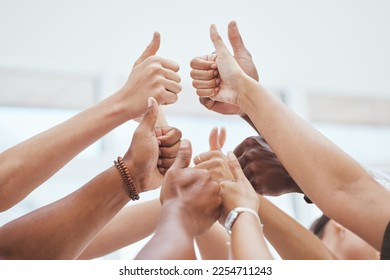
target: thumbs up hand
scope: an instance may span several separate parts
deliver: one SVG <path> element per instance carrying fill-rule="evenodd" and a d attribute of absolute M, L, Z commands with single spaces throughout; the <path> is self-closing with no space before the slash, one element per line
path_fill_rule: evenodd
<path fill-rule="evenodd" d="M 135 184 L 137 192 L 142 192 L 157 188 L 161 185 L 163 177 L 158 168 L 159 150 L 159 144 L 154 126 L 157 119 L 158 111 L 158 105 L 156 101 L 152 96 L 148 100 L 148 109 L 139 125 L 135 131 L 129 148 L 124 157 L 124 161 L 130 172 L 131 177 Z"/>
<path fill-rule="evenodd" d="M 213 128 L 210 133 L 209 139 L 210 151 L 200 154 L 194 158 L 194 163 L 197 169 L 204 169 L 208 170 L 211 174 L 212 178 L 218 183 L 222 181 L 228 180 L 232 180 L 233 178 L 228 165 L 226 157 L 221 150 L 225 142 L 226 138 L 226 130 L 223 126 L 220 132 L 218 132 L 218 128 Z"/>
<path fill-rule="evenodd" d="M 180 68 L 178 64 L 171 60 L 156 56 L 158 50 L 160 45 L 160 34 L 155 31 L 152 41 L 136 61 L 127 81 L 121 89 L 117 92 L 116 97 L 117 101 L 121 104 L 125 104 L 127 109 L 124 113 L 127 119 L 139 118 L 147 109 L 145 105 L 148 97 L 154 97 L 157 101 L 158 104 L 171 104 L 176 102 L 178 98 L 177 95 L 181 90 L 182 88 L 180 84 L 181 79 L 177 72 L 178 72 Z"/>
<path fill-rule="evenodd" d="M 167 172 L 164 178 L 160 195 L 160 200 L 164 210 L 173 213 L 179 224 L 183 226 L 188 233 L 193 237 L 202 233 L 212 225 L 220 217 L 221 198 L 219 194 L 220 189 L 219 184 L 212 179 L 210 172 L 204 169 L 196 169 L 188 167 L 190 163 L 192 154 L 191 143 L 187 140 L 182 140 L 175 161 Z"/>
<path fill-rule="evenodd" d="M 237 207 L 244 207 L 249 208 L 257 212 L 260 205 L 260 201 L 257 194 L 248 180 L 245 176 L 237 159 L 233 152 L 228 152 L 228 162 L 229 168 L 233 177 L 233 180 L 227 180 L 220 183 L 221 189 L 221 194 L 223 202 L 223 207 L 220 220 L 221 223 L 224 223 L 227 216 L 231 210 Z"/>

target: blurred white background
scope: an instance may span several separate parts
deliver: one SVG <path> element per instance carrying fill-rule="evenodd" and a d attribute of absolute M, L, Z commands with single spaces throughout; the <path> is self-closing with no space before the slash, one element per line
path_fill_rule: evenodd
<path fill-rule="evenodd" d="M 209 36 L 209 25 L 214 22 L 226 40 L 226 31 L 229 21 L 236 20 L 247 47 L 251 52 L 259 71 L 262 84 L 283 98 L 285 103 L 359 161 L 373 168 L 390 169 L 390 40 L 390 0 L 330 0 L 326 1 L 290 0 L 245 0 L 183 1 L 177 0 L 155 1 L 62 0 L 54 1 L 0 0 L 0 151 L 55 125 L 114 92 L 124 83 L 136 59 L 150 41 L 154 31 L 160 31 L 162 40 L 159 55 L 177 61 L 180 65 L 183 90 L 177 103 L 166 108 L 168 123 L 181 129 L 184 137 L 192 141 L 195 154 L 208 150 L 208 134 L 213 126 L 226 126 L 229 136 L 223 151 L 233 150 L 246 137 L 257 134 L 239 117 L 221 116 L 206 110 L 199 104 L 189 76 L 189 62 L 194 57 L 212 52 L 213 48 Z M 81 154 L 18 205 L 0 215 L 0 225 L 60 198 L 78 188 L 112 164 L 112 160 L 126 151 L 136 124 L 130 122 L 118 128 Z M 307 227 L 319 214 L 315 206 L 307 205 L 299 195 L 287 195 L 271 200 Z M 106 258 L 133 258 L 145 240 L 110 255 Z M 158 197 L 158 190 L 141 196 L 144 200 Z"/>

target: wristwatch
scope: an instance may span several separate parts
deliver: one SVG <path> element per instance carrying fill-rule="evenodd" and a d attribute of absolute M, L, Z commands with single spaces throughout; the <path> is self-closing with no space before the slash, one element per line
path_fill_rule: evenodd
<path fill-rule="evenodd" d="M 255 215 L 257 218 L 260 224 L 261 224 L 261 222 L 257 212 L 256 213 L 253 209 L 242 207 L 236 207 L 230 211 L 225 221 L 224 226 L 230 235 L 231 233 L 231 229 L 233 225 L 240 213 L 245 212 L 247 212 Z"/>

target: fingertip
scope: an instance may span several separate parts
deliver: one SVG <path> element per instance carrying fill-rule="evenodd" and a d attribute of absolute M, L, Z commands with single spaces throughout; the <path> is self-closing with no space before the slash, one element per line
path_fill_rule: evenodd
<path fill-rule="evenodd" d="M 151 107 L 158 107 L 158 103 L 154 97 L 149 97 L 148 100 L 148 105 L 149 109 Z"/>
<path fill-rule="evenodd" d="M 186 139 L 182 139 L 180 144 L 180 148 L 185 148 L 183 149 L 191 147 L 191 143 L 190 141 Z"/>
<path fill-rule="evenodd" d="M 229 23 L 229 27 L 237 27 L 237 22 L 234 20 L 233 20 Z"/>

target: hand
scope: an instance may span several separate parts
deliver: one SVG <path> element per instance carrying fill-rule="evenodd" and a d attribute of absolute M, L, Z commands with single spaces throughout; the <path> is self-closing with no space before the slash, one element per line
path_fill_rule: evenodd
<path fill-rule="evenodd" d="M 263 137 L 259 136 L 254 136 L 247 138 L 235 148 L 234 152 L 238 159 L 246 177 L 247 177 L 257 193 L 264 195 L 278 196 L 279 195 L 292 192 L 297 192 L 302 193 L 301 190 L 283 166 Z"/>
<path fill-rule="evenodd" d="M 159 145 L 154 125 L 157 119 L 158 111 L 158 105 L 156 101 L 152 96 L 148 100 L 148 109 L 139 125 L 134 133 L 130 147 L 124 157 L 124 160 L 129 170 L 138 192 L 143 192 L 160 187 L 163 177 L 157 166 L 159 157 Z"/>
<path fill-rule="evenodd" d="M 227 159 L 221 150 L 225 142 L 226 138 L 226 129 L 222 128 L 219 134 L 217 128 L 213 128 L 210 133 L 209 140 L 210 147 L 210 151 L 200 154 L 193 159 L 194 163 L 197 169 L 205 169 L 210 172 L 212 177 L 215 181 L 219 183 L 226 180 L 233 180 L 233 177 L 228 166 Z"/>
<path fill-rule="evenodd" d="M 234 179 L 231 181 L 224 181 L 220 183 L 221 189 L 221 193 L 223 204 L 222 212 L 219 220 L 222 225 L 225 221 L 227 216 L 231 210 L 237 207 L 244 207 L 249 208 L 257 212 L 260 205 L 260 201 L 257 194 L 254 190 L 250 183 L 245 176 L 235 155 L 230 151 L 227 156 L 228 158 L 228 163 L 229 167 Z"/>
<path fill-rule="evenodd" d="M 220 80 L 218 76 L 218 72 L 214 63 L 216 56 L 206 56 L 195 58 L 191 61 L 191 66 L 193 69 L 190 76 L 194 79 L 193 84 L 196 89 L 197 87 L 197 93 L 204 96 L 207 95 L 211 96 L 218 92 Z M 259 82 L 259 78 L 257 70 L 253 62 L 251 54 L 246 48 L 244 44 L 235 21 L 229 22 L 228 33 L 229 40 L 233 49 L 234 57 L 244 72 L 252 78 Z M 223 114 L 233 114 L 244 115 L 237 105 L 216 101 L 208 97 L 199 97 L 201 104 L 210 110 Z"/>
<path fill-rule="evenodd" d="M 133 68 L 126 83 L 118 92 L 119 100 L 128 108 L 132 108 L 131 112 L 127 118 L 131 119 L 139 117 L 146 111 L 146 101 L 148 97 L 153 97 L 157 100 L 158 104 L 171 104 L 177 101 L 177 94 L 181 91 L 180 78 L 178 74 L 179 66 L 176 62 L 156 56 L 155 55 L 159 48 L 160 42 L 160 36 L 158 32 L 155 32 L 152 41 L 135 63 Z"/>
<path fill-rule="evenodd" d="M 165 175 L 160 195 L 161 204 L 164 209 L 170 208 L 173 211 L 177 211 L 180 215 L 181 222 L 186 224 L 186 229 L 194 236 L 202 233 L 212 225 L 218 218 L 220 214 L 221 198 L 219 194 L 219 184 L 212 179 L 211 174 L 207 170 L 201 169 L 188 168 L 191 158 L 192 151 L 190 142 L 186 140 L 182 140 L 178 154 L 174 163 Z"/>
<path fill-rule="evenodd" d="M 155 128 L 155 132 L 159 145 L 159 158 L 157 163 L 157 167 L 159 168 L 160 173 L 164 175 L 174 162 L 177 154 L 180 147 L 180 142 L 182 135 L 181 131 L 179 129 L 172 127 L 167 126 Z"/>

